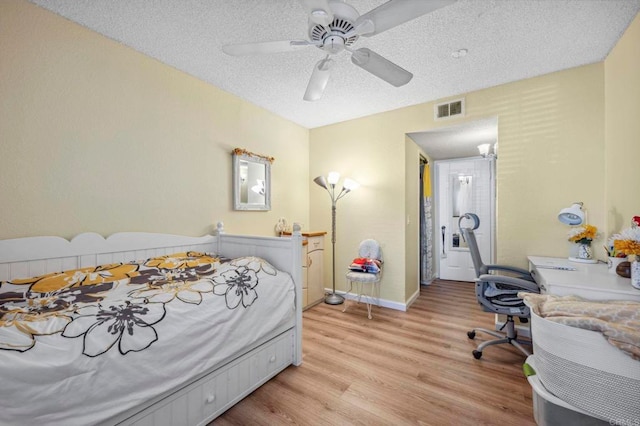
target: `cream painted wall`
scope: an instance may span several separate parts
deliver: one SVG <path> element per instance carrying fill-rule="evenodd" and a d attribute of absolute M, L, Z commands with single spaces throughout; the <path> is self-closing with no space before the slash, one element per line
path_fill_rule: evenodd
<path fill-rule="evenodd" d="M 309 203 L 308 130 L 25 1 L 5 0 L 0 3 L 0 206 L 0 238 L 48 234 L 70 237 L 84 231 L 94 231 L 104 235 L 129 230 L 200 235 L 213 230 L 213 223 L 223 219 L 229 232 L 274 235 L 273 227 L 280 216 L 309 225 L 308 207 Z M 236 212 L 232 210 L 231 170 L 231 152 L 236 146 L 276 158 L 272 168 L 272 212 Z"/>
<path fill-rule="evenodd" d="M 405 188 L 406 192 L 405 197 L 405 212 L 406 216 L 405 229 L 405 290 L 405 299 L 409 299 L 419 290 L 420 282 L 420 253 L 419 249 L 420 231 L 420 207 L 419 203 L 420 191 L 420 158 L 421 150 L 413 140 L 407 136 L 405 139 Z"/>
<path fill-rule="evenodd" d="M 574 201 L 585 201 L 591 223 L 603 229 L 615 229 L 621 219 L 638 212 L 638 197 L 629 197 L 640 174 L 633 161 L 638 157 L 640 65 L 638 17 L 605 62 L 529 79 L 466 94 L 466 118 L 434 124 L 431 102 L 309 131 L 22 0 L 0 1 L 0 202 L 0 238 L 45 234 L 69 236 L 88 230 L 106 234 L 126 230 L 156 231 L 197 235 L 211 231 L 212 222 L 225 220 L 229 231 L 269 235 L 279 216 L 304 223 L 306 229 L 331 231 L 330 197 L 310 179 L 335 169 L 359 181 L 363 186 L 338 202 L 337 252 L 337 288 L 344 288 L 343 273 L 362 239 L 372 237 L 382 242 L 386 263 L 381 297 L 403 303 L 411 296 L 418 254 L 411 226 L 417 220 L 411 178 L 414 148 L 406 143 L 405 134 L 498 115 L 499 121 L 500 158 L 498 162 L 498 261 L 524 266 L 526 254 L 566 255 L 569 245 L 565 240 L 566 228 L 555 219 L 556 211 Z M 231 211 L 231 148 L 240 147 L 277 158 L 273 168 L 273 211 L 265 213 Z M 330 240 L 325 261 L 327 278 L 331 276 Z"/>
<path fill-rule="evenodd" d="M 398 134 L 397 129 L 388 123 L 396 116 L 402 121 L 402 112 L 392 112 L 310 130 L 310 177 L 325 175 L 330 171 L 336 171 L 359 182 L 361 186 L 337 203 L 336 262 L 336 288 L 345 290 L 345 273 L 350 262 L 356 256 L 359 243 L 365 238 L 374 238 L 380 242 L 385 256 L 385 267 L 381 295 L 383 299 L 404 302 L 405 286 L 405 237 L 404 233 L 405 189 L 405 133 Z M 325 191 L 310 180 L 310 213 L 311 229 L 331 231 L 330 199 Z M 325 276 L 331 277 L 331 248 L 328 244 L 325 253 Z M 331 282 L 329 277 L 326 286 L 330 288 Z"/>
<path fill-rule="evenodd" d="M 638 189 L 640 181 L 640 19 L 639 13 L 605 61 L 605 99 L 606 177 L 605 182 L 606 186 L 607 226 L 607 236 L 629 226 L 631 217 L 640 214 L 640 196 Z"/>
<path fill-rule="evenodd" d="M 498 203 L 497 262 L 526 266 L 526 254 L 567 256 L 566 228 L 556 220 L 556 214 L 563 207 L 574 201 L 583 201 L 588 209 L 590 221 L 600 227 L 604 226 L 604 64 L 600 63 L 507 84 L 466 94 L 466 118 L 437 123 L 433 121 L 433 102 L 310 130 L 310 169 L 312 176 L 325 173 L 331 169 L 347 171 L 365 184 L 344 202 L 339 221 L 342 231 L 337 244 L 337 271 L 344 271 L 359 241 L 370 235 L 376 235 L 385 247 L 386 261 L 381 293 L 382 298 L 403 303 L 411 296 L 410 285 L 406 281 L 411 272 L 402 270 L 407 263 L 407 259 L 417 257 L 417 246 L 407 240 L 406 215 L 412 207 L 408 204 L 409 185 L 405 179 L 409 162 L 405 144 L 405 134 L 495 116 L 499 117 Z M 326 195 L 312 189 L 310 193 L 310 216 L 312 227 L 329 229 L 330 219 Z"/>
<path fill-rule="evenodd" d="M 629 225 L 629 217 L 640 214 L 640 197 L 635 195 L 640 169 L 636 164 L 640 154 L 640 14 L 635 19 L 604 62 L 585 66 L 465 94 L 467 114 L 464 119 L 435 124 L 432 119 L 433 102 L 312 130 L 310 136 L 311 175 L 321 174 L 333 167 L 346 169 L 370 185 L 355 197 L 344 221 L 349 222 L 337 247 L 338 257 L 352 251 L 360 239 L 372 234 L 380 235 L 387 258 L 381 297 L 403 303 L 412 295 L 413 271 L 399 272 L 403 264 L 409 269 L 409 259 L 417 257 L 417 248 L 412 241 L 412 230 L 404 222 L 413 209 L 411 203 L 412 147 L 402 145 L 406 133 L 431 129 L 498 115 L 500 151 L 497 166 L 497 262 L 525 266 L 527 254 L 566 256 L 571 246 L 566 240 L 567 228 L 556 220 L 557 211 L 575 201 L 583 201 L 588 211 L 589 222 L 597 226 L 603 235 L 594 243 L 598 258 L 604 258 L 604 252 L 597 249 L 609 234 Z M 317 210 L 321 200 L 316 192 L 310 191 L 312 227 L 326 226 L 329 215 Z M 404 189 L 398 185 L 397 176 L 405 173 Z M 346 268 L 345 261 L 338 261 L 338 272 Z M 404 158 L 405 172 L 397 170 Z"/>
<path fill-rule="evenodd" d="M 557 211 L 575 201 L 583 201 L 591 223 L 602 229 L 604 225 L 604 66 L 600 63 L 504 85 L 467 96 L 467 115 L 482 114 L 497 115 L 499 119 L 499 156 L 497 164 L 497 262 L 525 267 L 528 253 L 562 257 L 568 255 L 571 245 L 566 239 L 568 228 L 557 220 Z M 595 247 L 601 247 L 601 240 L 595 240 Z M 597 250 L 599 257 L 605 256 Z"/>

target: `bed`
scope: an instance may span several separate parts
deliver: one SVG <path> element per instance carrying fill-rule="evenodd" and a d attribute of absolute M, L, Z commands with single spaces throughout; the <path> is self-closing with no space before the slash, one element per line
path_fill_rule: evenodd
<path fill-rule="evenodd" d="M 220 222 L 215 236 L 192 237 L 132 232 L 114 234 L 106 238 L 94 233 L 83 233 L 69 241 L 59 237 L 32 237 L 0 241 L 0 379 L 3 387 L 0 402 L 0 424 L 99 425 L 205 425 L 288 366 L 302 364 L 301 261 L 302 238 L 298 227 L 290 238 L 226 235 Z"/>

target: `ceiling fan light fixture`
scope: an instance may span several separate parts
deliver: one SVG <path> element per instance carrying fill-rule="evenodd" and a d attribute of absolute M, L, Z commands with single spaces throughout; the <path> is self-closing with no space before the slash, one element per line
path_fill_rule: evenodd
<path fill-rule="evenodd" d="M 334 62 L 334 61 L 328 58 L 320 60 L 315 66 L 303 98 L 306 101 L 314 101 L 318 100 L 322 97 L 330 76 L 330 70 Z"/>
<path fill-rule="evenodd" d="M 319 100 L 322 96 L 330 76 L 331 61 L 329 56 L 339 54 L 345 50 L 350 51 L 352 63 L 395 87 L 403 86 L 413 79 L 413 74 L 378 54 L 367 48 L 352 50 L 351 46 L 363 35 L 371 37 L 455 2 L 457 0 L 409 0 L 405 1 L 390 0 L 362 15 L 344 0 L 299 0 L 306 11 L 308 22 L 308 40 L 266 41 L 228 45 L 221 47 L 225 53 L 235 56 L 293 51 L 308 46 L 314 46 L 324 51 L 328 56 L 315 65 L 303 99 L 307 101 Z"/>

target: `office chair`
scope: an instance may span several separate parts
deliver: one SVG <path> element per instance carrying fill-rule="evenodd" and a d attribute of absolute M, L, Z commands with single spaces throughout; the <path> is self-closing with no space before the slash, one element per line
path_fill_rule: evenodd
<path fill-rule="evenodd" d="M 379 286 L 382 275 L 382 264 L 383 260 L 382 253 L 379 243 L 375 240 L 371 239 L 366 239 L 359 244 L 358 259 L 369 259 L 379 261 L 372 264 L 355 267 L 346 274 L 346 278 L 349 283 L 349 289 L 345 294 L 345 299 L 347 294 L 351 293 L 355 282 L 358 295 L 357 300 L 359 304 L 362 296 L 365 296 L 368 314 L 368 319 L 372 319 L 371 308 L 375 293 L 379 306 Z M 363 292 L 364 286 L 370 285 L 368 292 Z M 345 312 L 347 308 L 347 301 L 345 300 L 345 304 L 342 312 Z"/>
<path fill-rule="evenodd" d="M 482 342 L 472 353 L 475 359 L 480 359 L 483 351 L 487 346 L 506 343 L 514 346 L 527 356 L 532 354 L 521 345 L 531 343 L 518 340 L 514 317 L 520 318 L 521 322 L 527 322 L 530 315 L 530 310 L 516 294 L 521 291 L 540 293 L 539 288 L 528 271 L 520 268 L 502 265 L 486 265 L 482 261 L 474 232 L 471 228 L 461 228 L 462 233 L 468 245 L 476 272 L 475 287 L 477 300 L 484 311 L 507 315 L 507 320 L 503 326 L 504 332 L 495 331 L 482 328 L 475 328 L 467 333 L 468 339 L 474 339 L 477 332 L 482 332 L 498 338 L 498 339 Z M 516 276 L 498 274 L 494 272 L 506 272 Z"/>

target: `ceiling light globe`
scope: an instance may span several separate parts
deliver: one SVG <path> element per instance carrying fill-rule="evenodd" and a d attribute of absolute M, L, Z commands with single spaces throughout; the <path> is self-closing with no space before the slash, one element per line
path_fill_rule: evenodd
<path fill-rule="evenodd" d="M 481 155 L 484 157 L 486 157 L 489 153 L 490 145 L 489 143 L 485 143 L 485 144 L 478 145 L 478 147 L 477 147 L 480 154 Z"/>

